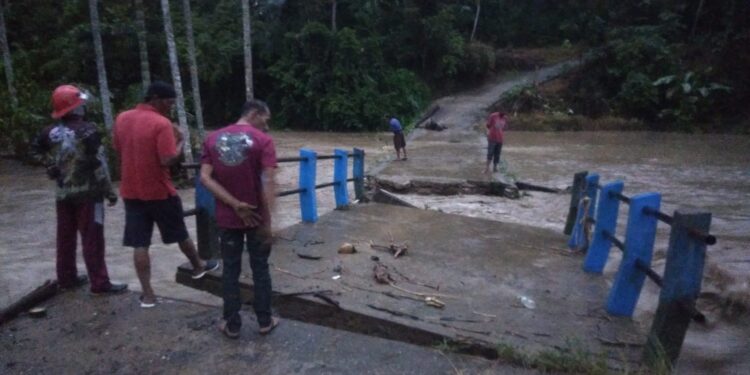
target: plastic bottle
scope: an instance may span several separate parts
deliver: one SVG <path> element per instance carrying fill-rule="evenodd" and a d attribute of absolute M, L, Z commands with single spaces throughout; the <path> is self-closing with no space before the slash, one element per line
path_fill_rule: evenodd
<path fill-rule="evenodd" d="M 519 298 L 521 302 L 522 305 L 526 308 L 531 309 L 535 309 L 536 305 L 535 301 L 529 297 L 525 296 L 520 296 Z"/>

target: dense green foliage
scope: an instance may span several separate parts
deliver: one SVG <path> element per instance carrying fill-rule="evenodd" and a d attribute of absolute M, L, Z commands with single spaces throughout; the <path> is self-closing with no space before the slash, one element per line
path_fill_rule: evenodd
<path fill-rule="evenodd" d="M 483 1 L 476 41 L 468 42 L 476 9 L 474 0 L 338 0 L 336 31 L 331 30 L 331 0 L 252 1 L 255 94 L 268 101 L 275 113 L 274 126 L 303 129 L 350 130 L 384 129 L 383 114 L 392 113 L 409 122 L 423 108 L 435 88 L 444 91 L 451 87 L 481 80 L 494 69 L 495 51 L 498 47 L 554 44 L 586 34 L 565 15 L 580 15 L 585 6 L 561 1 Z M 30 134 L 49 121 L 49 94 L 56 85 L 71 82 L 81 85 L 97 94 L 96 71 L 87 0 L 38 0 L 32 1 L 6 0 L 5 15 L 20 102 L 18 110 L 12 111 L 7 100 L 0 101 L 0 149 L 12 145 L 22 151 Z M 241 6 L 239 0 L 193 1 L 193 16 L 203 103 L 207 126 L 214 127 L 234 120 L 244 98 Z M 142 92 L 133 3 L 129 1 L 101 1 L 100 9 L 106 64 L 115 112 L 120 111 L 139 101 Z M 159 1 L 144 1 L 151 72 L 153 79 L 170 80 Z M 183 77 L 187 77 L 184 30 L 180 2 L 172 0 L 172 14 L 180 51 Z M 98 103 L 91 103 L 92 118 L 99 119 Z M 6 96 L 6 86 L 2 84 L 0 92 Z"/>
<path fill-rule="evenodd" d="M 739 0 L 718 2 L 700 1 L 645 1 L 621 2 L 610 10 L 610 18 L 619 22 L 597 36 L 604 42 L 603 46 L 579 73 L 572 86 L 571 99 L 576 112 L 599 115 L 612 113 L 645 121 L 657 129 L 690 131 L 698 129 L 713 130 L 735 127 L 748 119 L 746 103 L 750 103 L 750 53 L 750 2 Z"/>
<path fill-rule="evenodd" d="M 332 0 L 252 0 L 255 95 L 272 105 L 274 126 L 314 130 L 384 130 L 383 114 L 393 113 L 409 124 L 430 98 L 432 92 L 444 92 L 480 81 L 496 70 L 496 50 L 507 47 L 538 47 L 572 42 L 604 47 L 574 84 L 571 99 L 582 109 L 595 113 L 618 113 L 659 123 L 666 130 L 673 123 L 689 129 L 695 121 L 705 121 L 720 113 L 735 117 L 750 97 L 748 2 L 740 0 L 716 2 L 641 1 L 629 2 L 597 1 L 507 0 L 483 1 L 475 41 L 469 41 L 476 10 L 476 0 L 337 0 L 336 31 L 332 26 Z M 88 5 L 86 0 L 2 0 L 20 105 L 13 111 L 8 100 L 0 100 L 0 150 L 12 145 L 22 153 L 30 135 L 49 121 L 49 95 L 57 84 L 73 82 L 98 93 Z M 208 127 L 216 127 L 234 120 L 244 99 L 241 0 L 193 1 L 193 15 L 204 112 Z M 114 108 L 117 113 L 139 101 L 142 92 L 133 2 L 104 0 L 99 3 L 107 70 Z M 170 81 L 159 1 L 144 1 L 152 78 Z M 184 83 L 188 81 L 181 2 L 172 0 L 172 9 Z M 100 119 L 98 103 L 91 103 L 92 119 Z M 3 81 L 0 92 L 4 99 L 8 91 Z"/>

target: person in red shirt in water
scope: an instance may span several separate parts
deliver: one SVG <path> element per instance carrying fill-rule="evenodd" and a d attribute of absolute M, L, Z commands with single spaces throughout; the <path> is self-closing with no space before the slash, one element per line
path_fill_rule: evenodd
<path fill-rule="evenodd" d="M 146 308 L 155 307 L 156 298 L 150 282 L 151 275 L 149 250 L 154 223 L 158 226 L 164 244 L 178 243 L 180 249 L 189 260 L 193 267 L 193 279 L 202 278 L 207 272 L 217 269 L 219 265 L 218 261 L 211 260 L 204 262 L 199 257 L 194 244 L 187 231 L 183 217 L 183 210 L 181 200 L 172 183 L 168 167 L 179 162 L 184 143 L 182 137 L 176 138 L 173 123 L 166 117 L 174 105 L 175 92 L 173 86 L 157 80 L 148 87 L 144 103 L 139 104 L 134 108 L 118 115 L 113 130 L 113 145 L 120 157 L 121 171 L 120 193 L 125 203 L 126 220 L 123 243 L 125 247 L 134 247 L 134 262 L 137 274 L 142 287 L 141 307 Z"/>
<path fill-rule="evenodd" d="M 216 198 L 216 222 L 220 229 L 221 249 L 224 267 L 223 278 L 224 319 L 219 328 L 229 338 L 239 338 L 241 324 L 240 309 L 241 305 L 239 281 L 243 251 L 247 248 L 254 284 L 254 307 L 261 334 L 270 333 L 279 323 L 278 319 L 272 316 L 271 306 L 272 288 L 268 260 L 271 250 L 271 213 L 275 198 L 275 171 L 277 164 L 275 147 L 272 138 L 266 134 L 271 113 L 267 105 L 260 100 L 251 100 L 244 104 L 239 120 L 210 134 L 204 142 L 201 164 L 201 181 Z"/>
<path fill-rule="evenodd" d="M 489 169 L 491 162 L 493 165 L 493 172 L 497 172 L 503 143 L 504 133 L 507 127 L 507 118 L 505 112 L 494 112 L 489 115 L 486 125 L 488 145 L 487 150 L 487 159 L 485 168 L 483 172 L 485 174 L 490 173 Z"/>

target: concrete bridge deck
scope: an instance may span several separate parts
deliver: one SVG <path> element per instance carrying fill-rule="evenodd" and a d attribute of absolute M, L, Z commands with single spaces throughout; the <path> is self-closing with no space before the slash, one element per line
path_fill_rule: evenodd
<path fill-rule="evenodd" d="M 353 206 L 348 210 L 324 214 L 316 224 L 297 224 L 279 233 L 271 257 L 275 309 L 281 316 L 318 324 L 424 345 L 434 345 L 443 341 L 458 345 L 465 344 L 469 351 L 492 358 L 497 355 L 498 347 L 514 347 L 524 353 L 568 351 L 593 353 L 593 358 L 607 358 L 611 367 L 631 366 L 638 359 L 645 334 L 630 318 L 609 317 L 603 309 L 609 287 L 603 278 L 586 274 L 581 269 L 582 259 L 562 250 L 567 238 L 549 230 L 404 207 L 372 203 Z M 199 281 L 192 280 L 184 267 L 177 272 L 177 282 L 220 295 L 220 270 Z M 408 253 L 398 258 L 370 247 L 370 242 L 382 245 L 408 243 Z M 377 263 L 387 266 L 394 285 L 379 284 L 374 280 L 373 269 Z M 245 261 L 241 278 L 244 296 L 249 299 L 252 295 L 250 271 Z M 356 254 L 338 254 L 338 247 L 345 242 L 353 243 L 357 250 Z M 446 304 L 444 308 L 431 307 L 424 302 L 424 296 L 434 296 Z M 526 296 L 534 301 L 534 309 L 523 307 L 520 296 Z"/>

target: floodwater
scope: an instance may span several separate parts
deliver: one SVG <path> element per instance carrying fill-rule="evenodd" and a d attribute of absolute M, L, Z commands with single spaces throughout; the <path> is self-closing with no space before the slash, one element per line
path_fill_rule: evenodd
<path fill-rule="evenodd" d="M 618 179 L 624 180 L 626 196 L 651 191 L 662 193 L 662 211 L 671 214 L 678 206 L 691 206 L 705 209 L 713 214 L 711 231 L 720 241 L 708 250 L 707 275 L 703 290 L 722 295 L 742 296 L 750 294 L 750 171 L 750 137 L 734 135 L 694 135 L 642 132 L 587 132 L 545 133 L 508 131 L 503 149 L 504 173 L 517 180 L 552 187 L 565 187 L 571 184 L 574 172 L 586 170 L 600 174 L 602 183 Z M 6 306 L 46 280 L 55 278 L 54 264 L 55 222 L 53 187 L 41 168 L 29 167 L 10 160 L 0 160 L 0 266 L 0 307 Z M 562 230 L 569 203 L 569 195 L 531 192 L 516 200 L 484 196 L 404 196 L 419 207 Z M 683 352 L 684 362 L 695 368 L 711 369 L 716 375 L 750 368 L 750 342 L 746 316 L 739 318 L 743 324 L 723 319 L 725 311 L 718 305 L 706 304 L 709 326 L 690 328 Z M 368 168 L 393 158 L 389 135 L 384 133 L 359 134 L 279 132 L 275 134 L 279 156 L 296 156 L 300 147 L 312 148 L 322 154 L 330 154 L 335 147 L 365 149 Z M 157 294 L 215 305 L 221 304 L 216 297 L 178 285 L 173 281 L 176 266 L 186 261 L 176 246 L 163 246 L 155 234 L 152 249 L 153 281 Z M 107 260 L 111 278 L 129 283 L 132 289 L 139 289 L 132 265 L 132 251 L 121 246 L 124 212 L 120 202 L 116 207 L 106 209 Z M 298 197 L 291 196 L 279 199 L 273 227 L 282 228 L 299 221 Z M 637 319 L 649 323 L 658 298 L 658 290 L 648 281 L 637 310 Z M 283 164 L 279 169 L 280 190 L 297 188 L 297 163 Z M 319 215 L 334 208 L 332 188 L 318 192 Z M 332 180 L 332 160 L 320 160 L 318 164 L 318 184 Z M 656 253 L 665 251 L 668 228 L 660 223 Z M 193 207 L 193 194 L 191 188 L 180 191 L 186 208 Z M 604 277 L 611 277 L 617 266 L 618 251 L 614 251 Z M 483 150 L 477 149 L 477 168 L 482 169 Z M 188 229 L 195 234 L 194 219 L 187 218 Z M 663 267 L 663 261 L 657 254 L 655 268 Z M 620 224 L 625 222 L 626 209 L 622 209 Z M 620 225 L 617 236 L 623 237 L 624 226 Z M 85 269 L 79 255 L 79 273 Z M 698 357 L 708 355 L 704 362 Z"/>
<path fill-rule="evenodd" d="M 600 174 L 600 184 L 618 180 L 624 181 L 624 194 L 630 196 L 647 192 L 662 193 L 661 211 L 671 214 L 679 207 L 694 207 L 712 213 L 711 233 L 717 236 L 718 244 L 708 247 L 702 290 L 705 296 L 698 300 L 698 307 L 707 317 L 707 325 L 692 324 L 687 334 L 676 373 L 750 374 L 750 314 L 733 304 L 740 301 L 750 306 L 750 182 L 750 137 L 738 135 L 696 135 L 644 132 L 575 132 L 553 133 L 508 131 L 503 149 L 503 166 L 501 171 L 505 178 L 556 188 L 564 188 L 572 184 L 573 174 L 580 171 Z M 478 195 L 446 196 L 400 195 L 403 199 L 417 206 L 446 212 L 543 227 L 562 232 L 571 195 L 529 192 L 516 200 Z M 647 280 L 634 317 L 648 331 L 658 302 L 659 288 Z M 663 272 L 669 229 L 667 225 L 659 222 L 653 267 L 659 274 Z M 603 277 L 611 280 L 619 265 L 620 253 L 613 248 Z M 622 206 L 618 220 L 617 237 L 624 238 L 627 208 Z M 483 168 L 484 149 L 477 149 L 477 170 Z M 478 134 L 477 145 L 485 142 Z"/>

